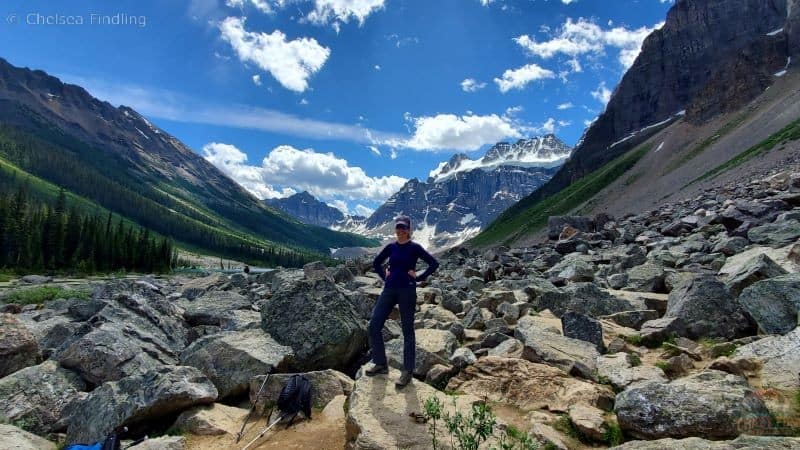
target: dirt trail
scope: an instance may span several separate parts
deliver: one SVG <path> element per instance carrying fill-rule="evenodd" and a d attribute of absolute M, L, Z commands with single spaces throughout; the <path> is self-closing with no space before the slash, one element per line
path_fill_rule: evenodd
<path fill-rule="evenodd" d="M 284 450 L 303 449 L 326 450 L 342 450 L 345 446 L 345 423 L 343 419 L 331 419 L 320 414 L 313 417 L 313 420 L 300 422 L 287 429 L 280 426 L 276 426 L 250 448 L 254 450 L 280 449 Z M 240 450 L 263 431 L 266 426 L 265 419 L 261 419 L 248 427 L 248 431 L 239 444 L 235 443 L 235 435 L 228 434 L 219 436 L 186 435 L 187 450 Z"/>

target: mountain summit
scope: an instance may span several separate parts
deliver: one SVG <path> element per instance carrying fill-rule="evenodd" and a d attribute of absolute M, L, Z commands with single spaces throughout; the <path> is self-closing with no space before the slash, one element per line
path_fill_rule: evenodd
<path fill-rule="evenodd" d="M 532 167 L 547 168 L 559 166 L 570 156 L 571 148 L 552 133 L 545 136 L 519 140 L 515 143 L 500 142 L 491 147 L 484 156 L 477 160 L 470 159 L 466 154 L 460 153 L 453 156 L 449 161 L 441 163 L 437 168 L 430 172 L 428 182 L 440 182 L 452 177 L 455 173 L 470 171 L 475 169 L 492 170 L 500 166 Z"/>

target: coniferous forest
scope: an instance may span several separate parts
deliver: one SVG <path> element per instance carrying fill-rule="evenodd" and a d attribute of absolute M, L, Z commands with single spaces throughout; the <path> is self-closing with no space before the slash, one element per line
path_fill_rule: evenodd
<path fill-rule="evenodd" d="M 153 236 L 149 230 L 130 225 L 110 213 L 105 217 L 83 213 L 73 206 L 67 204 L 64 189 L 60 191 L 54 205 L 39 201 L 29 195 L 26 184 L 21 183 L 14 194 L 0 191 L 0 267 L 21 271 L 76 271 L 80 273 L 108 272 L 121 270 L 151 273 L 156 272 L 168 272 L 176 259 L 173 244 L 169 239 Z"/>

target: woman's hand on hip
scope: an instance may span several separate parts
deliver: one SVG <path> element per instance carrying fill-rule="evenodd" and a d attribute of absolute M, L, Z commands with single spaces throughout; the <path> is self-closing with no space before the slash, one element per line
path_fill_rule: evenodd
<path fill-rule="evenodd" d="M 416 274 L 415 270 L 412 269 L 407 272 L 409 276 L 413 279 L 416 279 Z"/>

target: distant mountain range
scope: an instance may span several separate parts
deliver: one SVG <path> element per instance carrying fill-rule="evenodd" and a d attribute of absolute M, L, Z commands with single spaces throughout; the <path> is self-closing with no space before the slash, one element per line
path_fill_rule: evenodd
<path fill-rule="evenodd" d="M 308 225 L 265 205 L 220 171 L 177 139 L 160 129 L 129 107 L 117 107 L 93 97 L 81 87 L 64 83 L 42 71 L 15 67 L 0 58 L 0 160 L 22 171 L 67 189 L 160 234 L 173 238 L 186 247 L 224 256 L 264 264 L 275 263 L 279 254 L 284 264 L 297 264 L 307 260 L 327 257 L 330 247 L 373 245 L 378 243 L 359 236 Z"/>
<path fill-rule="evenodd" d="M 411 218 L 414 230 L 414 239 L 434 251 L 457 245 L 473 236 L 504 210 L 545 183 L 569 157 L 572 148 L 551 134 L 540 137 L 520 140 L 515 143 L 501 142 L 493 146 L 479 159 L 473 160 L 464 154 L 456 154 L 449 160 L 438 165 L 424 182 L 413 178 L 368 217 L 349 216 L 303 192 L 286 198 L 266 200 L 267 204 L 280 209 L 305 222 L 372 237 L 389 238 L 393 235 L 394 217 L 403 213 Z"/>
<path fill-rule="evenodd" d="M 264 201 L 267 205 L 280 210 L 305 223 L 318 226 L 336 229 L 351 226 L 346 224 L 356 221 L 363 222 L 366 218 L 362 216 L 352 215 L 346 215 L 340 210 L 316 199 L 313 195 L 306 191 L 304 191 L 285 198 L 279 198 L 265 199 Z"/>

